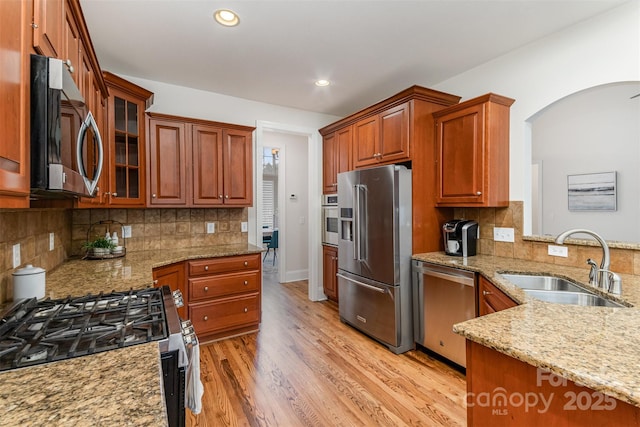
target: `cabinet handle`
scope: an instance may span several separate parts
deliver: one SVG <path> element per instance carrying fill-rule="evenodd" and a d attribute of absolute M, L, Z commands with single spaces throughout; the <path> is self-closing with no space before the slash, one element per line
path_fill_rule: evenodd
<path fill-rule="evenodd" d="M 156 193 L 152 194 L 152 198 L 156 198 L 156 194 L 154 194 Z"/>
<path fill-rule="evenodd" d="M 244 263 L 245 268 L 247 265 L 248 267 L 248 263 L 246 260 Z"/>
<path fill-rule="evenodd" d="M 482 292 L 484 296 L 488 295 L 492 295 L 493 293 L 489 291 L 483 290 Z"/>
<path fill-rule="evenodd" d="M 244 282 L 245 287 L 247 284 L 248 286 L 248 282 L 246 279 Z"/>
<path fill-rule="evenodd" d="M 247 313 L 248 312 L 248 308 L 246 306 L 244 309 L 244 313 Z"/>
<path fill-rule="evenodd" d="M 205 286 L 204 289 L 205 292 L 208 292 L 208 288 L 209 290 L 208 286 Z"/>
<path fill-rule="evenodd" d="M 209 266 L 207 264 L 204 268 L 205 271 L 208 271 L 209 270 Z"/>
<path fill-rule="evenodd" d="M 478 195 L 482 195 L 482 192 L 481 191 L 477 191 L 476 194 Z"/>
<path fill-rule="evenodd" d="M 203 321 L 207 321 L 208 320 L 208 316 L 205 315 L 203 318 Z"/>
<path fill-rule="evenodd" d="M 156 279 L 157 280 L 153 280 L 153 284 L 156 285 L 158 284 L 158 280 Z"/>

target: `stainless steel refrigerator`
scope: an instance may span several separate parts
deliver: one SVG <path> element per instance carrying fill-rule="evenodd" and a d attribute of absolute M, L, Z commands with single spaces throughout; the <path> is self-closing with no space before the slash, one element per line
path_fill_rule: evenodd
<path fill-rule="evenodd" d="M 339 234 L 338 249 L 339 314 L 342 321 L 356 328 L 387 346 L 392 352 L 401 353 L 414 348 L 412 312 L 411 264 L 412 234 L 411 171 L 404 166 L 391 165 L 340 173 L 338 179 Z"/>

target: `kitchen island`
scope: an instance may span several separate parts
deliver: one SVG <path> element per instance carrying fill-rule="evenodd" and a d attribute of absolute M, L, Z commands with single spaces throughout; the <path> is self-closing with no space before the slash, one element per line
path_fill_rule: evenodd
<path fill-rule="evenodd" d="M 167 426 L 167 418 L 163 392 L 159 345 L 156 341 L 115 350 L 24 368 L 0 372 L 0 424 L 10 426 L 128 426 Z M 103 260 L 71 259 L 47 274 L 45 296 L 56 299 L 67 297 L 143 288 L 153 286 L 152 269 L 187 260 L 259 253 L 264 249 L 247 244 L 178 249 L 170 251 L 144 251 L 128 253 L 125 257 Z"/>
<path fill-rule="evenodd" d="M 442 253 L 414 254 L 414 259 L 480 273 L 497 287 L 521 305 L 454 325 L 454 331 L 463 336 L 473 345 L 477 344 L 539 369 L 588 388 L 612 397 L 635 407 L 640 407 L 640 381 L 638 355 L 640 351 L 640 341 L 637 334 L 640 329 L 640 303 L 640 276 L 622 275 L 624 292 L 618 297 L 611 295 L 617 301 L 629 306 L 620 308 L 565 305 L 543 302 L 526 295 L 523 290 L 502 277 L 500 273 L 528 273 L 560 276 L 573 280 L 592 290 L 597 291 L 585 283 L 588 278 L 588 268 L 583 269 L 516 259 L 482 255 L 465 258 L 447 256 Z M 469 376 L 473 366 L 468 369 Z"/>

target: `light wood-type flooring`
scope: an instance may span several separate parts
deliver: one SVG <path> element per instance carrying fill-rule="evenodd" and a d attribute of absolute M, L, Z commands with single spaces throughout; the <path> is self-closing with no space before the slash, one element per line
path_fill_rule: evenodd
<path fill-rule="evenodd" d="M 313 302 L 307 299 L 307 281 L 280 284 L 265 277 L 263 288 L 263 314 L 260 332 L 207 344 L 201 346 L 202 381 L 205 387 L 202 412 L 196 417 L 188 411 L 187 425 L 196 426 L 422 426 L 449 426 L 466 425 L 466 412 L 464 402 L 466 390 L 465 378 L 463 374 L 419 351 L 396 355 L 381 345 L 352 328 L 340 322 L 337 303 L 329 302 Z"/>

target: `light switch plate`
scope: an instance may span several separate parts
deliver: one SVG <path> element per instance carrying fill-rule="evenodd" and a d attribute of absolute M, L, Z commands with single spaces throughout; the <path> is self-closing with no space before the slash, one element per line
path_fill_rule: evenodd
<path fill-rule="evenodd" d="M 131 226 L 129 225 L 126 225 L 122 226 L 122 231 L 121 233 L 123 238 L 131 238 Z"/>
<path fill-rule="evenodd" d="M 248 223 L 246 222 L 241 222 L 241 232 L 248 232 Z"/>
<path fill-rule="evenodd" d="M 548 253 L 550 256 L 563 257 L 568 257 L 568 247 L 564 246 L 548 245 Z"/>
<path fill-rule="evenodd" d="M 53 251 L 55 247 L 55 235 L 52 231 L 50 234 L 49 232 L 49 251 Z"/>
<path fill-rule="evenodd" d="M 13 245 L 13 268 L 17 268 L 21 263 L 20 250 L 20 243 Z"/>
<path fill-rule="evenodd" d="M 207 222 L 206 225 L 207 234 L 211 234 L 215 233 L 215 223 L 213 222 Z"/>
<path fill-rule="evenodd" d="M 514 242 L 514 228 L 494 227 L 494 241 L 503 242 Z"/>

